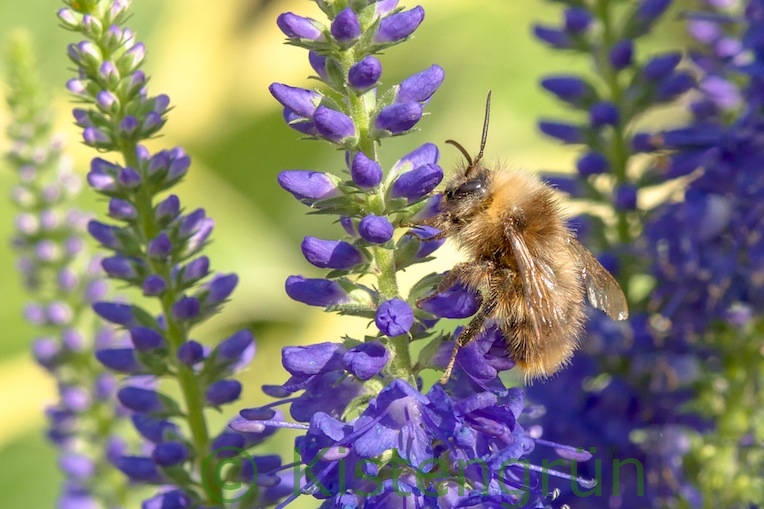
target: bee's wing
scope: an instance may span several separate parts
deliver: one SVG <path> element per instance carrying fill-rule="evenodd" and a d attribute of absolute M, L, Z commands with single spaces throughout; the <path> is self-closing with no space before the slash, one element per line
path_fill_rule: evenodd
<path fill-rule="evenodd" d="M 537 339 L 540 341 L 563 320 L 563 311 L 553 304 L 560 299 L 554 299 L 553 294 L 556 290 L 557 284 L 556 277 L 552 269 L 542 260 L 532 256 L 521 234 L 510 224 L 506 229 L 506 234 L 512 246 L 512 250 L 519 269 L 529 319 L 534 329 Z"/>
<path fill-rule="evenodd" d="M 569 245 L 574 257 L 578 261 L 589 302 L 595 307 L 603 311 L 611 318 L 615 320 L 624 320 L 628 318 L 628 307 L 626 298 L 620 286 L 614 278 L 599 262 L 587 248 L 574 238 L 569 238 Z"/>

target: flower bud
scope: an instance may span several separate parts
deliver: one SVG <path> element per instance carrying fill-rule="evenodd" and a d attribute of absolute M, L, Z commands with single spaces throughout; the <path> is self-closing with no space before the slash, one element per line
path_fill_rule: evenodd
<path fill-rule="evenodd" d="M 151 457 L 155 464 L 162 467 L 169 467 L 180 464 L 186 461 L 189 456 L 189 452 L 187 448 L 182 442 L 172 441 L 158 443 L 152 452 Z"/>
<path fill-rule="evenodd" d="M 431 67 L 411 76 L 400 83 L 396 95 L 395 101 L 399 103 L 414 102 L 426 103 L 440 86 L 445 78 L 445 72 L 442 67 L 433 64 Z"/>
<path fill-rule="evenodd" d="M 165 346 L 165 341 L 163 335 L 155 329 L 141 326 L 137 326 L 130 329 L 129 331 L 132 343 L 138 351 L 147 351 Z"/>
<path fill-rule="evenodd" d="M 420 5 L 410 10 L 398 12 L 394 14 L 387 16 L 380 21 L 377 32 L 373 37 L 373 41 L 379 43 L 396 43 L 409 36 L 415 31 L 424 19 L 424 10 Z"/>
<path fill-rule="evenodd" d="M 376 244 L 382 244 L 390 240 L 393 236 L 394 230 L 393 226 L 386 217 L 371 214 L 364 217 L 359 223 L 358 230 L 361 237 L 367 241 Z"/>
<path fill-rule="evenodd" d="M 576 164 L 579 174 L 585 177 L 592 175 L 604 173 L 609 170 L 610 164 L 606 157 L 598 152 L 588 152 L 579 158 Z"/>
<path fill-rule="evenodd" d="M 637 206 L 637 189 L 633 184 L 623 183 L 614 189 L 614 205 L 621 210 L 636 210 Z"/>
<path fill-rule="evenodd" d="M 348 72 L 348 81 L 351 86 L 358 90 L 365 90 L 374 86 L 380 78 L 382 71 L 382 66 L 378 59 L 372 56 L 365 56 L 362 60 L 351 66 Z"/>
<path fill-rule="evenodd" d="M 380 131 L 387 131 L 393 134 L 399 134 L 409 130 L 421 119 L 423 113 L 423 109 L 422 105 L 416 102 L 409 102 L 407 103 L 399 103 L 393 104 L 382 109 L 377 116 L 374 124 L 376 129 Z"/>
<path fill-rule="evenodd" d="M 590 122 L 593 127 L 601 127 L 607 125 L 616 126 L 620 119 L 620 113 L 616 105 L 608 101 L 603 101 L 595 104 L 589 109 Z"/>
<path fill-rule="evenodd" d="M 351 165 L 350 171 L 352 180 L 363 189 L 371 189 L 377 187 L 381 182 L 383 175 L 383 171 L 379 163 L 369 158 L 362 152 L 357 152 L 354 156 Z"/>
<path fill-rule="evenodd" d="M 309 90 L 278 83 L 274 83 L 269 86 L 270 93 L 284 106 L 288 108 L 304 118 L 312 117 L 321 102 L 323 96 L 317 92 Z"/>
<path fill-rule="evenodd" d="M 240 397 L 242 390 L 242 384 L 236 380 L 219 380 L 208 387 L 208 388 L 205 394 L 205 398 L 207 405 L 215 407 L 235 401 Z"/>
<path fill-rule="evenodd" d="M 177 356 L 178 360 L 188 366 L 192 366 L 200 362 L 204 359 L 204 349 L 201 344 L 193 340 L 189 340 L 178 347 Z"/>
<path fill-rule="evenodd" d="M 463 284 L 457 284 L 445 291 L 436 294 L 422 301 L 419 305 L 420 308 L 442 318 L 465 318 L 474 315 L 480 307 L 482 300 L 480 293 L 469 290 Z"/>
<path fill-rule="evenodd" d="M 352 348 L 345 353 L 342 360 L 345 369 L 361 380 L 367 380 L 371 378 L 382 371 L 389 361 L 390 353 L 386 347 L 376 340 L 371 342 L 364 343 Z"/>
<path fill-rule="evenodd" d="M 538 125 L 541 132 L 549 136 L 557 139 L 565 143 L 574 144 L 583 142 L 583 134 L 581 128 L 577 126 L 563 122 L 549 121 L 540 121 Z"/>
<path fill-rule="evenodd" d="M 631 65 L 633 60 L 633 42 L 627 39 L 626 40 L 622 40 L 615 43 L 610 50 L 609 55 L 609 60 L 612 67 L 617 70 L 623 69 Z"/>
<path fill-rule="evenodd" d="M 347 139 L 356 136 L 356 130 L 354 125 L 352 119 L 343 113 L 320 105 L 316 110 L 313 116 L 313 121 L 317 130 L 320 135 L 329 140 L 339 144 L 343 143 Z"/>
<path fill-rule="evenodd" d="M 593 18 L 590 12 L 584 8 L 574 8 L 565 9 L 564 16 L 564 22 L 566 30 L 571 33 L 576 34 L 585 32 L 590 26 Z"/>
<path fill-rule="evenodd" d="M 350 7 L 347 7 L 339 12 L 332 22 L 330 29 L 332 35 L 339 43 L 348 43 L 354 41 L 360 37 L 361 33 L 361 26 L 356 14 Z"/>
<path fill-rule="evenodd" d="M 382 303 L 379 307 L 375 315 L 375 323 L 381 332 L 388 336 L 396 336 L 408 333 L 414 322 L 414 316 L 411 307 L 403 300 L 396 298 Z"/>
<path fill-rule="evenodd" d="M 325 173 L 317 172 L 306 170 L 286 170 L 279 173 L 278 177 L 278 181 L 281 186 L 299 200 L 305 203 L 311 203 L 315 201 L 330 198 L 339 195 L 336 178 Z"/>
<path fill-rule="evenodd" d="M 321 279 L 309 279 L 302 276 L 289 276 L 286 281 L 285 286 L 286 292 L 291 299 L 310 305 L 324 307 L 345 303 L 349 301 L 349 296 L 339 283 L 331 280 Z"/>
<path fill-rule="evenodd" d="M 314 41 L 325 40 L 322 31 L 323 27 L 316 21 L 312 19 L 296 15 L 290 12 L 286 12 L 278 16 L 277 21 L 277 25 L 287 37 L 314 40 Z"/>
<path fill-rule="evenodd" d="M 116 348 L 110 349 L 96 350 L 95 355 L 96 359 L 109 369 L 120 373 L 133 374 L 138 374 L 145 371 L 143 367 L 138 361 L 135 355 L 135 350 L 131 348 Z"/>
<path fill-rule="evenodd" d="M 391 196 L 395 198 L 405 197 L 409 202 L 413 202 L 425 196 L 433 190 L 441 181 L 443 177 L 443 172 L 439 165 L 433 164 L 425 164 L 402 174 L 396 179 L 392 186 L 391 192 Z"/>
<path fill-rule="evenodd" d="M 340 241 L 324 240 L 309 236 L 306 236 L 301 245 L 302 251 L 307 261 L 316 267 L 343 270 L 347 270 L 359 264 L 363 261 L 363 256 L 357 248 L 348 242 Z"/>

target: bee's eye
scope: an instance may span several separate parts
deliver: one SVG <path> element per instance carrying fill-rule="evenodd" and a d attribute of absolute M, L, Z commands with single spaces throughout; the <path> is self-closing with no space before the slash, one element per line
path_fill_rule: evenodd
<path fill-rule="evenodd" d="M 450 200 L 462 198 L 476 193 L 484 191 L 485 181 L 483 178 L 476 178 L 466 182 L 455 188 L 446 190 L 446 198 Z"/>

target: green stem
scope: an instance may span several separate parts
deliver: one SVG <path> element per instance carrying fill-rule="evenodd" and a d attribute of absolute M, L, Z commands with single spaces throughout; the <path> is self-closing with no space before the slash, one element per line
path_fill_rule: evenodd
<path fill-rule="evenodd" d="M 172 307 L 179 297 L 171 285 L 160 299 L 162 311 L 166 324 L 165 334 L 170 348 L 169 362 L 173 363 L 185 405 L 185 413 L 196 455 L 196 468 L 211 502 L 216 502 L 222 499 L 222 493 L 219 485 L 216 481 L 214 469 L 204 470 L 204 462 L 210 453 L 210 439 L 204 412 L 204 396 L 195 373 L 189 366 L 176 361 L 178 348 L 185 343 L 187 338 L 186 330 L 172 317 Z M 136 206 L 141 234 L 145 243 L 156 236 L 161 230 L 154 220 L 152 197 L 147 189 L 142 189 L 136 200 Z M 135 144 L 126 144 L 120 148 L 127 166 L 138 168 L 138 161 Z M 155 262 L 146 255 L 146 259 L 153 272 L 161 276 L 167 281 L 171 281 L 171 268 L 169 264 Z"/>
<path fill-rule="evenodd" d="M 377 145 L 371 134 L 371 117 L 369 109 L 364 97 L 356 94 L 346 82 L 345 87 L 345 94 L 348 100 L 351 117 L 358 131 L 358 141 L 357 148 L 370 158 L 378 162 Z M 382 246 L 375 246 L 371 248 L 379 292 L 382 300 L 388 300 L 398 296 L 397 274 L 394 251 Z M 390 368 L 393 376 L 402 379 L 415 386 L 416 384 L 410 350 L 409 338 L 406 334 L 391 338 L 388 344 L 393 354 Z M 384 215 L 386 211 L 384 186 L 380 186 L 379 190 L 375 194 L 368 196 L 367 201 L 368 210 L 377 215 Z M 341 64 L 346 74 L 355 61 L 355 54 L 350 50 L 342 53 Z"/>
<path fill-rule="evenodd" d="M 616 41 L 614 36 L 610 8 L 612 3 L 608 0 L 597 0 L 596 13 L 603 27 L 602 41 L 596 54 L 597 65 L 603 77 L 610 100 L 622 115 L 613 130 L 611 144 L 610 159 L 616 187 L 628 182 L 627 170 L 631 153 L 628 145 L 625 127 L 629 121 L 617 70 L 610 65 L 608 51 Z M 625 245 L 631 244 L 633 239 L 629 225 L 629 212 L 613 208 L 616 219 L 615 233 L 620 244 Z M 624 292 L 628 296 L 633 263 L 623 263 L 620 283 Z"/>

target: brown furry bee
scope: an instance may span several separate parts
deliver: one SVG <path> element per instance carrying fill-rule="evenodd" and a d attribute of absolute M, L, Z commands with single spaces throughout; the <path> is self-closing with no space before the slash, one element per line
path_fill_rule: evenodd
<path fill-rule="evenodd" d="M 548 377 L 568 362 L 578 346 L 585 318 L 584 293 L 593 306 L 605 312 L 612 319 L 623 320 L 628 317 L 626 298 L 617 282 L 566 226 L 557 192 L 535 175 L 520 171 L 504 171 L 485 166 L 481 161 L 487 136 L 490 107 L 489 92 L 480 150 L 474 161 L 461 145 L 452 140 L 446 141 L 461 150 L 468 164 L 446 185 L 438 216 L 419 222 L 442 230 L 436 237 L 453 239 L 468 256 L 468 261 L 456 265 L 441 281 L 438 290 L 443 291 L 458 282 L 482 294 L 482 306 L 456 339 L 451 358 L 441 382 L 445 383 L 450 376 L 458 350 L 476 339 L 488 320 L 495 322 L 505 336 L 508 353 L 522 370 L 527 380 Z"/>

